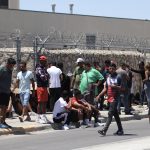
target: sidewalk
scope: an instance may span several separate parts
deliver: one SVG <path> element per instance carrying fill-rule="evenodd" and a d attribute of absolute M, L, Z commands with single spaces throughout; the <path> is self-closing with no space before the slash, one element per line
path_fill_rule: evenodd
<path fill-rule="evenodd" d="M 30 122 L 24 121 L 26 122 L 20 122 L 17 116 L 15 115 L 13 116 L 15 117 L 6 119 L 6 122 L 14 128 L 10 129 L 0 129 L 0 135 L 14 134 L 15 135 L 20 134 L 24 134 L 30 132 L 43 130 L 50 129 L 54 130 L 53 129 L 53 124 L 40 124 L 35 122 L 36 117 L 35 115 L 31 115 L 31 117 L 32 121 Z M 135 111 L 133 111 L 134 115 L 126 115 L 122 112 L 120 116 L 121 120 L 121 121 L 138 120 L 142 119 L 143 118 L 147 118 L 148 109 L 147 111 L 146 106 L 142 107 L 140 107 L 137 105 L 138 106 L 133 106 L 133 109 L 135 109 Z M 106 122 L 107 114 L 108 116 L 108 111 L 101 111 L 101 118 L 100 118 L 103 123 Z M 47 118 L 52 122 L 52 114 L 48 113 L 47 115 L 46 113 Z M 114 122 L 114 119 L 113 120 Z"/>

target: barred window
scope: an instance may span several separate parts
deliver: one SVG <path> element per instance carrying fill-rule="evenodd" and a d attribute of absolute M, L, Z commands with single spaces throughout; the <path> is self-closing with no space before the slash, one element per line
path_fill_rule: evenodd
<path fill-rule="evenodd" d="M 8 0 L 0 0 L 0 8 L 8 8 Z"/>
<path fill-rule="evenodd" d="M 94 35 L 86 35 L 86 48 L 89 49 L 95 49 L 96 40 L 96 36 Z"/>

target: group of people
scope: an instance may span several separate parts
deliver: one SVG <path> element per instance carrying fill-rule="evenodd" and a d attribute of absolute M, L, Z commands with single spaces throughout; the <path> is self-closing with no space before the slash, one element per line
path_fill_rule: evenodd
<path fill-rule="evenodd" d="M 34 74 L 28 70 L 26 62 L 19 62 L 20 70 L 17 74 L 15 83 L 11 85 L 12 72 L 16 62 L 14 59 L 10 58 L 7 60 L 6 65 L 0 67 L 0 128 L 6 128 L 10 127 L 5 121 L 7 111 L 10 98 L 10 93 L 15 91 L 16 88 L 19 88 L 19 93 L 20 99 L 22 106 L 22 112 L 19 116 L 20 122 L 29 121 L 31 120 L 29 112 L 33 110 L 28 100 L 36 97 L 37 101 L 37 115 L 36 122 L 41 123 L 51 123 L 45 115 L 47 110 L 53 111 L 53 123 L 63 123 L 63 129 L 68 130 L 70 122 L 78 122 L 82 125 L 90 126 L 91 122 L 91 118 L 94 117 L 94 126 L 99 126 L 100 124 L 98 119 L 100 114 L 99 111 L 104 109 L 104 100 L 107 98 L 109 108 L 108 109 L 108 118 L 105 125 L 103 129 L 97 132 L 105 136 L 114 115 L 118 128 L 116 135 L 121 135 L 124 133 L 123 130 L 119 115 L 121 112 L 120 106 L 123 105 L 125 109 L 125 114 L 131 114 L 131 101 L 130 97 L 132 84 L 132 72 L 140 73 L 142 77 L 143 83 L 143 88 L 141 94 L 142 96 L 144 92 L 148 102 L 148 107 L 150 107 L 150 77 L 150 64 L 144 65 L 142 69 L 137 70 L 130 68 L 127 64 L 123 63 L 118 68 L 113 61 L 107 60 L 105 61 L 105 65 L 101 68 L 96 61 L 93 65 L 89 62 L 85 62 L 83 58 L 78 58 L 76 62 L 76 67 L 71 78 L 67 76 L 63 73 L 63 64 L 61 63 L 56 64 L 55 62 L 48 63 L 47 57 L 43 55 L 39 57 L 39 64 L 37 64 Z M 31 92 L 30 85 L 32 85 L 32 95 Z M 36 86 L 34 85 L 36 80 Z M 148 114 L 150 116 L 150 110 Z"/>

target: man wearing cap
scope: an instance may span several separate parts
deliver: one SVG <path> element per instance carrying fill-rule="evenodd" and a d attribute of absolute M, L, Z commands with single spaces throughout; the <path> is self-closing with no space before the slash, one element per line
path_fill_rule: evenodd
<path fill-rule="evenodd" d="M 36 68 L 36 72 L 37 88 L 37 98 L 38 102 L 37 111 L 38 115 L 36 121 L 36 122 L 41 123 L 47 123 L 49 122 L 45 115 L 46 111 L 46 107 L 48 99 L 48 91 L 47 87 L 48 89 L 49 79 L 49 75 L 47 71 L 47 58 L 44 56 L 40 56 L 40 64 L 38 64 Z"/>
<path fill-rule="evenodd" d="M 71 85 L 71 88 L 74 89 L 79 89 L 80 81 L 82 72 L 84 71 L 84 59 L 80 58 L 78 58 L 76 62 L 77 66 L 74 71 L 73 74 Z"/>

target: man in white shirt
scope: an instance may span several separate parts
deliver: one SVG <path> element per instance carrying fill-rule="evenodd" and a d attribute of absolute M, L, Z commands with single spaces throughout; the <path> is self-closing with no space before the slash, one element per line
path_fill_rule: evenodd
<path fill-rule="evenodd" d="M 56 63 L 52 62 L 54 63 L 51 63 L 51 67 L 47 69 L 47 71 L 50 77 L 49 84 L 50 100 L 50 111 L 52 111 L 55 103 L 60 97 L 61 91 L 61 87 L 62 71 L 58 68 L 56 67 Z"/>
<path fill-rule="evenodd" d="M 60 98 L 56 101 L 54 106 L 53 113 L 53 119 L 54 123 L 63 123 L 63 125 L 62 129 L 67 130 L 70 128 L 68 126 L 71 121 L 73 121 L 73 119 L 77 116 L 79 115 L 72 110 L 71 109 L 71 105 L 69 104 L 67 104 L 67 100 L 69 99 L 69 95 L 67 91 L 63 91 Z"/>
<path fill-rule="evenodd" d="M 26 66 L 26 62 L 21 62 L 20 65 L 20 71 L 17 75 L 17 78 L 16 83 L 13 90 L 14 91 L 16 87 L 19 87 L 19 93 L 21 102 L 23 107 L 22 114 L 23 115 L 19 116 L 20 122 L 23 122 L 24 120 L 24 116 L 27 115 L 26 121 L 27 119 L 29 122 L 30 118 L 30 117 L 28 113 L 28 109 L 30 96 L 30 83 L 32 83 L 33 93 L 34 95 L 35 91 L 34 77 L 32 72 L 27 70 Z"/>

